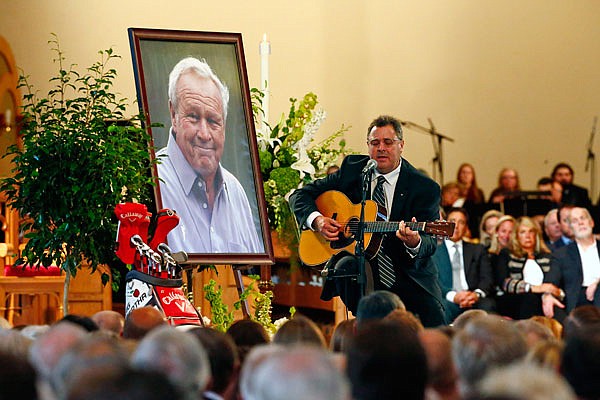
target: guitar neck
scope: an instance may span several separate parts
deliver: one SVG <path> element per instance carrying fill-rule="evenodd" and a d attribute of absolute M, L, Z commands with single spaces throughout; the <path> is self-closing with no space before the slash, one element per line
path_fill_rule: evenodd
<path fill-rule="evenodd" d="M 399 222 L 377 221 L 371 222 L 365 222 L 365 233 L 385 233 L 396 232 L 399 226 Z M 405 222 L 406 226 L 415 231 L 424 232 L 426 224 L 425 222 Z"/>

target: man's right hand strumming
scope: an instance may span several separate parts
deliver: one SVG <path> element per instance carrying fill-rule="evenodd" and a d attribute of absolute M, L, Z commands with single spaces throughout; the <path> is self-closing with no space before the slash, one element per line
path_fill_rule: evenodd
<path fill-rule="evenodd" d="M 333 219 L 323 216 L 319 216 L 315 218 L 312 224 L 313 229 L 318 232 L 329 241 L 333 241 L 338 240 L 338 235 L 341 228 L 341 224 Z"/>

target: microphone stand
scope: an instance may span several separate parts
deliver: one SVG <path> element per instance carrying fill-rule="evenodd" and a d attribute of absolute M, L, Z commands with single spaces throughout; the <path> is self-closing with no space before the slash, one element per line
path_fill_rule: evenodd
<path fill-rule="evenodd" d="M 401 125 L 429 134 L 433 138 L 434 158 L 432 159 L 433 165 L 433 179 L 437 181 L 437 173 L 439 173 L 439 183 L 444 184 L 443 169 L 443 147 L 442 149 L 443 140 L 446 140 L 450 142 L 454 142 L 454 139 L 440 133 L 436 129 L 431 118 L 428 118 L 430 129 L 409 121 L 401 121 Z"/>
<path fill-rule="evenodd" d="M 360 298 L 366 294 L 366 284 L 365 261 L 364 236 L 365 230 L 365 207 L 367 198 L 367 194 L 370 188 L 370 182 L 373 171 L 372 169 L 363 174 L 361 208 L 356 238 L 355 255 L 358 261 L 358 282 L 360 290 Z"/>
<path fill-rule="evenodd" d="M 591 167 L 590 182 L 590 196 L 593 200 L 595 192 L 595 155 L 593 151 L 593 143 L 596 129 L 597 119 L 596 115 L 594 118 L 592 130 L 590 136 L 587 147 L 587 156 L 585 169 L 586 173 Z"/>

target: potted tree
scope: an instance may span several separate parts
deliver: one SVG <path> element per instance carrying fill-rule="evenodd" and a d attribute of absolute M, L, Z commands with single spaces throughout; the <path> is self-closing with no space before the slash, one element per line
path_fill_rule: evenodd
<path fill-rule="evenodd" d="M 113 88 L 116 71 L 108 66 L 118 57 L 111 49 L 99 51 L 99 60 L 82 72 L 77 72 L 75 64 L 65 65 L 66 59 L 55 34 L 50 42 L 59 72 L 49 80 L 54 85 L 45 96 L 39 96 L 26 76 L 21 76 L 19 86 L 24 92 L 22 111 L 23 121 L 20 131 L 21 143 L 10 147 L 6 155 L 14 164 L 14 176 L 1 180 L 0 190 L 7 192 L 8 204 L 18 211 L 23 220 L 21 227 L 26 243 L 16 264 L 37 267 L 57 265 L 65 272 L 64 311 L 68 311 L 68 290 L 70 279 L 84 265 L 94 270 L 101 264 L 115 265 L 114 245 L 117 226 L 114 210 L 115 205 L 120 202 L 136 200 L 142 202 L 150 201 L 152 179 L 150 172 L 149 135 L 143 126 L 140 115 L 125 119 L 127 100 L 114 93 Z M 103 283 L 108 282 L 109 276 L 105 272 L 102 276 Z"/>

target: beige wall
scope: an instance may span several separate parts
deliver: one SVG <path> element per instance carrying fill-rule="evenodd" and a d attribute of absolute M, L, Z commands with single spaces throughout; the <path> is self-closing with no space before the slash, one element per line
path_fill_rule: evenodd
<path fill-rule="evenodd" d="M 518 169 L 524 189 L 533 189 L 538 178 L 549 173 L 556 161 L 568 161 L 576 170 L 576 181 L 588 188 L 591 174 L 584 171 L 587 144 L 594 116 L 600 113 L 600 0 L 407 0 L 403 1 L 327 0 L 285 1 L 281 0 L 221 1 L 179 0 L 162 1 L 114 0 L 0 0 L 0 33 L 11 43 L 17 62 L 42 90 L 48 88 L 47 80 L 53 70 L 47 41 L 52 31 L 58 34 L 69 61 L 85 66 L 91 64 L 98 50 L 112 46 L 123 57 L 118 66 L 118 90 L 131 99 L 136 97 L 126 28 L 132 27 L 239 32 L 243 34 L 250 86 L 260 86 L 258 44 L 266 32 L 271 42 L 271 122 L 288 109 L 288 97 L 299 97 L 308 91 L 316 92 L 329 117 L 320 134 L 332 131 L 342 123 L 353 126 L 347 140 L 354 149 L 363 150 L 365 128 L 375 115 L 386 112 L 427 127 L 430 117 L 439 131 L 455 140 L 444 144 L 445 181 L 453 180 L 457 166 L 465 160 L 474 164 L 486 195 L 494 188 L 498 171 L 506 165 Z M 406 130 L 405 157 L 417 166 L 432 172 L 433 147 L 429 136 L 415 130 Z M 597 152 L 600 146 L 598 137 L 593 150 Z"/>

